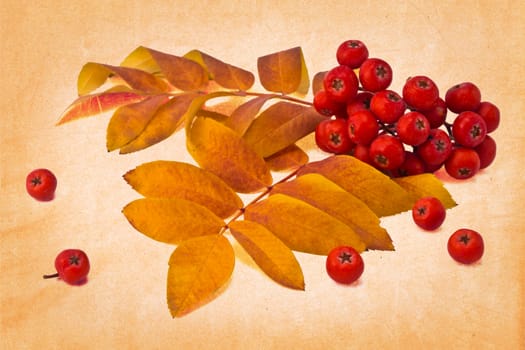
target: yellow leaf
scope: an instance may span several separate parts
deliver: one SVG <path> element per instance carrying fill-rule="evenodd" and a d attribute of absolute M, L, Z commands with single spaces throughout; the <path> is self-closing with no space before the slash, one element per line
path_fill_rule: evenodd
<path fill-rule="evenodd" d="M 293 144 L 282 150 L 265 159 L 268 166 L 272 171 L 279 171 L 296 169 L 308 162 L 309 158 L 308 154 L 299 147 L 297 145 Z"/>
<path fill-rule="evenodd" d="M 258 58 L 257 65 L 260 81 L 262 85 L 266 90 L 284 94 L 288 94 L 296 92 L 306 93 L 309 83 L 306 68 L 302 51 L 300 47 L 290 49 L 274 53 L 264 56 Z"/>
<path fill-rule="evenodd" d="M 182 317 L 208 303 L 219 295 L 222 289 L 230 279 L 235 265 L 235 257 L 233 249 L 228 239 L 221 235 L 207 235 L 187 240 L 181 243 L 172 254 L 169 260 L 169 266 L 167 278 L 167 303 L 172 317 Z"/>
<path fill-rule="evenodd" d="M 312 173 L 301 176 L 293 180 L 281 183 L 275 186 L 272 190 L 271 194 L 281 193 L 302 200 L 336 218 L 349 226 L 358 234 L 369 249 L 390 250 L 394 250 L 391 239 L 386 230 L 380 227 L 380 221 L 376 214 L 362 201 L 336 184 L 321 175 Z"/>
<path fill-rule="evenodd" d="M 228 128 L 222 124 L 210 118 L 196 117 L 188 128 L 187 147 L 189 152 L 198 164 L 203 168 L 217 175 L 237 192 L 246 193 L 254 192 L 272 184 L 272 176 L 263 158 L 257 155 L 236 132 Z"/>
<path fill-rule="evenodd" d="M 147 72 L 153 74 L 160 72 L 160 68 L 149 52 L 148 49 L 142 46 L 140 46 L 133 51 L 121 62 L 120 66 L 139 69 Z"/>
<path fill-rule="evenodd" d="M 346 155 L 330 156 L 323 160 L 309 163 L 299 170 L 298 174 L 303 175 L 309 173 L 317 173 L 322 175 L 363 201 L 379 217 L 391 215 L 412 209 L 413 202 L 409 193 L 390 178 L 373 167 L 361 161 L 354 157 Z"/>
<path fill-rule="evenodd" d="M 198 50 L 192 50 L 183 56 L 198 63 L 209 73 L 211 79 L 215 80 L 220 85 L 228 89 L 247 90 L 254 84 L 254 75 L 248 71 L 226 63 Z"/>
<path fill-rule="evenodd" d="M 108 151 L 112 151 L 125 146 L 137 138 L 144 130 L 154 116 L 160 106 L 169 100 L 167 96 L 161 95 L 149 97 L 149 98 L 139 102 L 121 107 L 115 111 L 107 127 L 106 143 Z"/>
<path fill-rule="evenodd" d="M 281 194 L 274 194 L 266 199 L 248 206 L 244 215 L 245 219 L 257 222 L 264 226 L 286 244 L 290 249 L 307 253 L 323 255 L 327 255 L 334 247 L 342 245 L 350 245 L 360 252 L 366 249 L 365 244 L 352 228 L 341 221 L 321 210 L 301 200 Z"/>
<path fill-rule="evenodd" d="M 423 197 L 432 196 L 437 198 L 441 201 L 445 208 L 451 208 L 457 205 L 451 195 L 446 189 L 443 184 L 435 175 L 426 173 L 428 174 L 423 174 L 394 178 L 394 181 L 411 194 L 413 202 Z"/>
<path fill-rule="evenodd" d="M 243 220 L 245 221 L 234 221 L 229 226 L 230 231 L 235 238 L 252 258 L 255 262 L 268 276 L 281 285 L 294 289 L 304 290 L 304 277 L 300 266 L 292 251 L 286 245 L 263 226 L 255 222 Z"/>
<path fill-rule="evenodd" d="M 159 160 L 146 163 L 140 165 L 134 169 L 129 171 L 124 175 L 124 179 L 138 192 L 146 197 L 170 198 L 174 197 L 189 200 L 204 206 L 208 208 L 218 216 L 222 218 L 227 218 L 242 208 L 243 204 L 241 200 L 237 194 L 217 176 L 207 171 L 193 165 L 184 162 L 168 161 Z"/>
<path fill-rule="evenodd" d="M 216 233 L 217 233 L 224 227 L 225 223 L 211 211 L 205 207 L 191 201 L 179 198 L 143 198 L 132 201 L 123 208 L 123 213 L 132 226 L 137 230 L 147 236 L 155 240 L 166 243 L 177 244 L 189 238 Z"/>
<path fill-rule="evenodd" d="M 281 101 L 269 107 L 260 114 L 254 121 L 243 136 L 247 142 L 260 156 L 265 157 L 270 156 L 292 144 L 314 131 L 319 122 L 326 118 L 320 114 L 312 107 L 307 107 L 293 103 Z"/>

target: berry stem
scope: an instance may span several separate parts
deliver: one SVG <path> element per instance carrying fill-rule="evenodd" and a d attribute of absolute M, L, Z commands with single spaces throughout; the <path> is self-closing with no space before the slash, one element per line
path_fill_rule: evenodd
<path fill-rule="evenodd" d="M 59 274 L 57 273 L 53 273 L 55 274 L 43 275 L 44 280 L 45 279 L 48 279 L 55 278 L 59 277 Z"/>

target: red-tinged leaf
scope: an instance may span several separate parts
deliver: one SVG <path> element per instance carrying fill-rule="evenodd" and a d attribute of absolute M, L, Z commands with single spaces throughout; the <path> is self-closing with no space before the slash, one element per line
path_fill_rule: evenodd
<path fill-rule="evenodd" d="M 120 147 L 120 153 L 125 154 L 141 150 L 163 141 L 169 137 L 184 126 L 184 118 L 186 113 L 194 100 L 202 95 L 192 93 L 182 93 L 173 97 L 166 103 L 160 105 L 154 112 L 154 113 L 144 127 L 136 137 L 126 144 Z M 144 115 L 146 121 L 148 115 Z"/>
<path fill-rule="evenodd" d="M 366 203 L 375 214 L 380 217 L 396 214 L 411 209 L 413 202 L 409 193 L 396 183 L 392 179 L 366 163 L 361 161 L 354 157 L 345 155 L 339 155 L 326 158 L 327 159 L 307 164 L 298 171 L 298 175 L 303 175 L 309 173 L 315 173 L 320 174 L 327 178 Z"/>
<path fill-rule="evenodd" d="M 139 102 L 145 99 L 147 96 L 135 92 L 125 91 L 121 91 L 117 92 L 106 92 L 97 94 L 82 96 L 78 98 L 69 106 L 67 108 L 60 117 L 57 125 L 80 119 L 86 117 L 96 115 L 123 106 Z"/>
<path fill-rule="evenodd" d="M 234 221 L 229 226 L 230 231 L 235 238 L 256 263 L 268 276 L 281 285 L 294 289 L 304 290 L 304 277 L 300 266 L 292 251 L 279 239 L 263 226 L 255 222 L 245 220 L 241 221 Z"/>
<path fill-rule="evenodd" d="M 257 191 L 272 184 L 272 176 L 263 158 L 256 154 L 237 133 L 211 118 L 195 117 L 190 125 L 187 126 L 187 147 L 189 152 L 195 160 L 202 168 L 212 172 L 222 179 L 237 192 L 244 193 L 248 193 Z"/>
<path fill-rule="evenodd" d="M 259 77 L 261 83 L 266 90 L 284 94 L 288 94 L 298 92 L 303 94 L 307 92 L 309 83 L 308 76 L 301 47 L 297 47 L 260 57 L 257 62 Z"/>
<path fill-rule="evenodd" d="M 265 103 L 269 100 L 280 95 L 270 94 L 267 95 L 259 96 L 251 99 L 237 107 L 232 113 L 228 121 L 224 124 L 233 130 L 234 130 L 240 135 L 244 134 L 258 114 Z"/>
<path fill-rule="evenodd" d="M 222 235 L 207 235 L 182 242 L 175 250 L 170 257 L 167 279 L 167 303 L 172 317 L 182 317 L 208 303 L 218 296 L 232 275 L 235 263 L 235 255 L 229 240 Z"/>
<path fill-rule="evenodd" d="M 89 62 L 83 66 L 79 74 L 77 84 L 78 94 L 82 96 L 89 93 L 103 85 L 111 75 L 116 75 L 131 88 L 140 91 L 152 93 L 166 92 L 168 89 L 168 85 L 162 80 L 147 72 L 138 69 L 125 67 L 115 66 L 104 64 Z"/>
<path fill-rule="evenodd" d="M 327 255 L 334 247 L 342 245 L 350 245 L 360 252 L 366 249 L 366 245 L 353 229 L 341 221 L 321 210 L 301 200 L 282 194 L 274 194 L 266 199 L 247 206 L 244 216 L 246 220 L 254 221 L 264 226 L 286 244 L 290 249 L 312 254 Z"/>
<path fill-rule="evenodd" d="M 168 97 L 163 95 L 158 96 L 152 96 L 147 99 L 137 103 L 121 107 L 115 111 L 107 127 L 107 148 L 109 152 L 125 146 L 138 137 L 144 130 L 156 113 L 159 107 L 168 101 Z"/>
<path fill-rule="evenodd" d="M 272 171 L 294 170 L 305 164 L 309 161 L 309 157 L 307 153 L 302 150 L 301 148 L 294 144 L 282 150 L 265 159 L 268 166 Z"/>
<path fill-rule="evenodd" d="M 293 103 L 282 101 L 269 107 L 261 113 L 253 122 L 246 132 L 243 137 L 246 141 L 257 153 L 263 157 L 268 157 L 285 148 L 307 135 L 313 132 L 318 124 L 327 118 L 320 114 L 312 107 L 308 107 Z"/>
<path fill-rule="evenodd" d="M 193 50 L 184 55 L 184 57 L 189 59 L 198 63 L 209 73 L 209 77 L 215 81 L 221 86 L 228 89 L 247 90 L 254 84 L 254 75 L 248 71 L 226 63 L 198 50 Z"/>

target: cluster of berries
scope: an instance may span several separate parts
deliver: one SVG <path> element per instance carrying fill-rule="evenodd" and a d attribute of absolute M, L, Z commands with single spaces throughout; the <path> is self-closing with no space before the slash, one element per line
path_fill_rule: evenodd
<path fill-rule="evenodd" d="M 391 65 L 379 58 L 371 58 L 365 44 L 359 40 L 347 40 L 338 47 L 336 55 L 339 65 L 324 73 L 322 88 L 315 93 L 312 104 L 320 114 L 328 117 L 316 127 L 315 138 L 318 147 L 323 151 L 336 154 L 350 154 L 393 177 L 404 176 L 436 171 L 444 166 L 449 175 L 458 179 L 469 178 L 492 163 L 496 154 L 496 143 L 489 134 L 498 127 L 501 113 L 495 104 L 482 100 L 479 88 L 471 82 L 460 83 L 447 90 L 445 96 L 441 98 L 437 84 L 425 75 L 412 76 L 406 80 L 401 93 L 389 89 L 393 77 Z M 447 122 L 448 112 L 454 113 L 452 124 Z"/>

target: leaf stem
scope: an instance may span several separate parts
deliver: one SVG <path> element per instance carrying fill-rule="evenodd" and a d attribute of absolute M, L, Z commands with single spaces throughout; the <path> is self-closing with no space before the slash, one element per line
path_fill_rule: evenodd
<path fill-rule="evenodd" d="M 251 96 L 260 97 L 269 96 L 301 104 L 308 106 L 313 106 L 313 103 L 309 101 L 298 98 L 293 97 L 285 94 L 273 94 L 256 92 L 244 91 L 239 91 L 234 94 L 237 96 Z"/>

